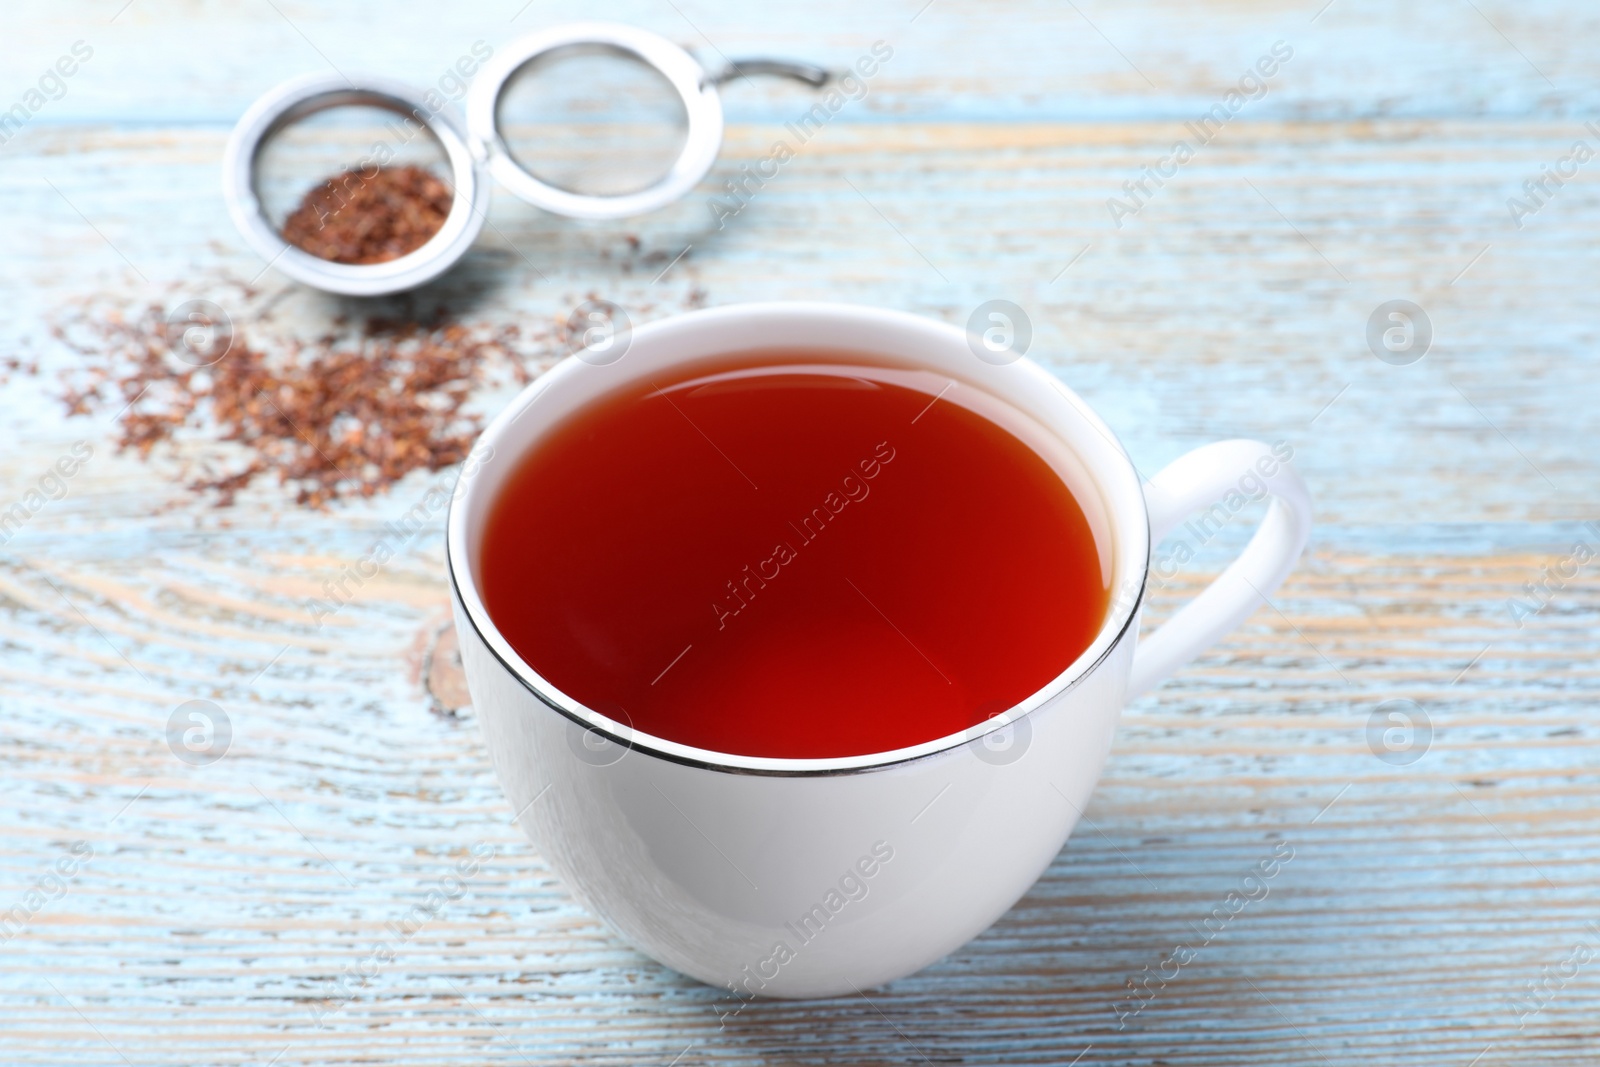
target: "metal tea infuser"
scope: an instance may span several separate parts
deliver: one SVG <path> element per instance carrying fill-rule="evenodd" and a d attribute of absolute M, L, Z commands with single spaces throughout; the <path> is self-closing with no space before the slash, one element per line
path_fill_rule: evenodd
<path fill-rule="evenodd" d="M 817 66 L 770 59 L 737 61 L 711 72 L 683 48 L 652 32 L 621 24 L 585 23 L 552 28 L 518 40 L 487 59 L 466 94 L 464 123 L 441 101 L 435 106 L 428 94 L 389 78 L 316 75 L 294 79 L 268 92 L 252 105 L 234 128 L 224 154 L 224 192 L 231 217 L 247 241 L 274 267 L 300 283 L 343 295 L 376 296 L 416 287 L 442 274 L 465 254 L 485 224 L 490 177 L 520 199 L 555 214 L 582 219 L 615 219 L 654 211 L 683 197 L 705 176 L 720 152 L 724 120 L 717 86 L 741 75 L 778 75 L 821 88 L 830 72 Z M 454 196 L 442 227 L 417 249 L 388 261 L 356 265 L 324 259 L 286 241 L 275 218 L 291 200 L 264 172 L 266 161 L 289 152 L 278 144 L 288 130 L 321 121 L 337 109 L 360 109 L 385 118 L 386 137 L 372 144 L 353 170 L 360 174 L 402 158 L 428 159 L 434 171 L 446 173 Z M 519 134 L 510 114 L 522 76 L 552 62 L 573 59 L 639 63 L 652 82 L 672 90 L 663 100 L 673 112 L 681 147 L 656 146 L 656 166 L 650 166 L 649 143 L 623 144 L 639 165 L 608 169 L 536 162 L 531 156 L 543 146 L 559 152 L 589 134 L 538 138 Z M 566 108 L 593 120 L 594 101 L 558 100 Z M 613 122 L 593 125 L 594 132 L 615 126 L 624 140 L 646 127 Z"/>

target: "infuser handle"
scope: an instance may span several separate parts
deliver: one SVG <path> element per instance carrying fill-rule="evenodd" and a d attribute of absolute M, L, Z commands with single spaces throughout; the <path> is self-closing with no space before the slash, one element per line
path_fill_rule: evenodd
<path fill-rule="evenodd" d="M 1232 491 L 1250 496 L 1259 484 L 1272 497 L 1268 512 L 1242 554 L 1214 581 L 1152 634 L 1140 634 L 1131 670 L 1128 700 L 1145 693 L 1235 628 L 1270 597 L 1287 576 L 1306 545 L 1310 533 L 1312 505 L 1308 489 L 1290 461 L 1259 441 L 1237 439 L 1208 444 L 1179 458 L 1148 481 L 1144 488 L 1149 517 L 1152 549 L 1187 516 L 1218 504 Z"/>
<path fill-rule="evenodd" d="M 735 78 L 762 75 L 785 77 L 802 82 L 814 88 L 819 88 L 828 83 L 832 76 L 831 72 L 823 67 L 801 62 L 774 59 L 753 58 L 737 60 L 730 60 L 724 68 L 710 76 L 711 83 L 719 86 Z"/>

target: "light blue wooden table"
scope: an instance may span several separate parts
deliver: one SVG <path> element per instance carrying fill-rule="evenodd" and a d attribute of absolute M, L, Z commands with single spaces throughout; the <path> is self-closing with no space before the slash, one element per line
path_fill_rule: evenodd
<path fill-rule="evenodd" d="M 776 9 L 703 0 L 430 4 L 32 0 L 8 6 L 0 32 L 0 108 L 23 103 L 28 118 L 0 148 L 0 354 L 43 364 L 5 384 L 0 511 L 23 499 L 79 440 L 93 455 L 0 551 L 0 909 L 16 917 L 0 944 L 0 1064 L 352 1064 L 1592 1064 L 1600 1060 L 1599 561 L 1563 566 L 1577 541 L 1599 549 L 1596 325 L 1600 164 L 1573 158 L 1600 109 L 1599 8 L 1571 2 L 1313 0 L 1307 3 L 816 3 Z M 842 66 L 882 39 L 895 50 L 879 77 L 720 231 L 705 201 L 810 104 L 804 89 L 751 82 L 728 87 L 729 142 L 701 192 L 652 217 L 612 224 L 568 223 L 499 197 L 477 250 L 424 296 L 475 322 L 548 325 L 593 291 L 650 320 L 693 305 L 776 298 L 854 299 L 960 322 L 984 299 L 1013 299 L 1035 323 L 1034 354 L 1100 408 L 1147 475 L 1195 444 L 1236 434 L 1289 442 L 1317 497 L 1319 524 L 1302 568 L 1232 639 L 1128 711 L 1108 771 L 1079 830 L 1035 890 L 976 942 L 916 976 L 837 1002 L 756 1004 L 721 1029 L 714 993 L 635 955 L 574 903 L 514 827 L 469 715 L 439 716 L 428 687 L 452 702 L 440 529 L 431 528 L 321 631 L 300 606 L 426 489 L 420 476 L 378 499 L 313 514 L 265 483 L 228 510 L 195 504 L 176 481 L 208 446 L 195 440 L 146 464 L 114 452 L 109 417 L 64 418 L 54 376 L 77 360 L 49 331 L 88 300 L 104 311 L 209 296 L 263 269 L 228 224 L 217 187 L 227 129 L 255 96 L 289 75 L 336 66 L 431 84 L 473 43 L 594 16 L 651 27 L 707 56 L 780 53 Z M 344 1003 L 332 1000 L 340 977 L 476 843 L 494 850 L 471 886 Z M 228 756 L 206 767 L 178 761 L 164 738 L 171 711 L 191 698 L 217 702 L 233 726 Z M 245 305 L 283 333 L 312 333 L 355 305 L 297 289 L 269 270 Z M 1397 298 L 1424 308 L 1434 337 L 1421 360 L 1392 366 L 1368 347 L 1368 317 Z M 1155 620 L 1193 593 L 1243 541 L 1249 511 L 1156 587 Z M 1192 127 L 1279 43 L 1290 54 L 1203 144 Z M 1267 893 L 1222 924 L 1206 921 L 1280 841 L 1294 850 Z M 26 94 L 80 40 L 89 56 L 36 110 Z M 1394 700 L 1409 700 L 1415 731 L 1384 736 Z M 1535 199 L 1523 185 L 1565 172 Z"/>

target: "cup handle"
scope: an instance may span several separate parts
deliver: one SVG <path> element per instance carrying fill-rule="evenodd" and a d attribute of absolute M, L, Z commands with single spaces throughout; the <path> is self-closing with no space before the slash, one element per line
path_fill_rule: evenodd
<path fill-rule="evenodd" d="M 1262 484 L 1272 497 L 1267 514 L 1241 555 L 1214 581 L 1156 631 L 1139 637 L 1131 670 L 1127 699 L 1142 695 L 1236 627 L 1269 597 L 1288 575 L 1307 542 L 1311 525 L 1311 498 L 1293 464 L 1259 441 L 1236 439 L 1205 445 L 1175 460 L 1144 485 L 1153 548 L 1187 516 L 1223 503 L 1230 492 L 1259 499 Z"/>

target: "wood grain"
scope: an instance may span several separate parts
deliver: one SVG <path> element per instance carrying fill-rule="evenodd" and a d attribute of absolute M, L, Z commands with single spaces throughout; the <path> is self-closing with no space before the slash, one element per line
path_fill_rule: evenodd
<path fill-rule="evenodd" d="M 0 36 L 5 103 L 74 39 L 93 40 L 96 56 L 0 155 L 0 352 L 43 364 L 0 389 L 11 444 L 0 456 L 1 511 L 79 439 L 94 456 L 0 553 L 0 912 L 17 905 L 79 840 L 93 855 L 0 949 L 0 1062 L 8 1064 L 1346 1064 L 1591 1064 L 1600 1058 L 1600 964 L 1588 962 L 1519 1027 L 1518 997 L 1597 935 L 1600 591 L 1592 562 L 1521 625 L 1509 607 L 1597 518 L 1594 290 L 1600 279 L 1600 198 L 1586 169 L 1517 229 L 1505 201 L 1566 151 L 1595 107 L 1594 10 L 1572 4 L 1189 4 L 805 5 L 779 11 L 714 4 L 616 4 L 600 14 L 657 28 L 707 54 L 775 51 L 846 63 L 875 38 L 895 43 L 886 72 L 720 230 L 705 201 L 781 136 L 806 94 L 754 83 L 732 87 L 723 157 L 698 194 L 645 220 L 577 225 L 500 198 L 469 260 L 418 297 L 479 321 L 549 322 L 595 291 L 644 321 L 702 303 L 791 298 L 854 299 L 961 322 L 982 299 L 1015 299 L 1035 322 L 1035 354 L 1101 410 L 1147 475 L 1195 444 L 1235 434 L 1290 441 L 1318 500 L 1313 547 L 1292 580 L 1231 639 L 1129 710 L 1086 820 L 1040 883 L 993 928 L 949 959 L 879 991 L 823 1003 L 756 1003 L 723 1025 L 715 993 L 635 955 L 576 905 L 514 826 L 470 717 L 441 714 L 427 684 L 447 607 L 439 528 L 431 527 L 319 630 L 302 604 L 427 489 L 421 477 L 376 500 L 308 514 L 268 484 L 221 511 L 190 501 L 175 481 L 202 441 L 147 465 L 113 453 L 108 417 L 64 419 L 53 380 L 74 358 L 48 332 L 85 299 L 124 309 L 222 292 L 260 272 L 221 209 L 216 169 L 229 124 L 257 92 L 325 62 L 426 81 L 470 44 L 595 11 L 584 5 L 452 5 L 135 3 L 111 22 L 116 4 L 21 4 Z M 1118 229 L 1106 208 L 1277 38 L 1297 49 L 1279 80 Z M 342 1004 L 337 982 L 478 841 L 496 851 L 463 895 Z M 1137 1013 L 1124 1019 L 1132 981 L 1163 964 L 1282 841 L 1294 859 Z M 297 290 L 268 271 L 258 299 L 233 308 L 255 328 L 311 333 L 359 305 Z M 1436 327 L 1432 351 L 1407 368 L 1380 363 L 1366 347 L 1367 316 L 1394 297 L 1421 303 Z M 198 698 L 225 709 L 234 737 L 222 762 L 194 767 L 173 757 L 164 732 L 175 707 Z M 1381 703 L 1418 703 L 1432 732 L 1415 763 L 1377 759 L 1368 728 Z M 1154 593 L 1157 623 L 1243 545 L 1247 511 Z"/>

